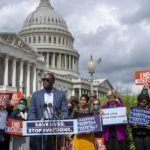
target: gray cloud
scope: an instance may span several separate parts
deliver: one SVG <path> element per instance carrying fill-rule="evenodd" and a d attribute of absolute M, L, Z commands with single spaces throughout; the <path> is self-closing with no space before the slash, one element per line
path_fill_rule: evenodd
<path fill-rule="evenodd" d="M 140 70 L 149 70 L 150 58 L 149 60 L 150 53 L 149 48 L 150 50 L 149 40 L 150 42 L 150 26 L 149 22 L 150 14 L 149 4 L 150 4 L 149 0 L 142 1 L 140 0 L 125 0 L 127 1 L 113 0 L 110 1 L 102 0 L 101 1 L 97 0 L 92 1 L 90 0 L 51 0 L 51 3 L 55 10 L 64 17 L 68 25 L 69 31 L 74 35 L 75 39 L 74 47 L 79 51 L 80 55 L 79 69 L 82 77 L 89 78 L 89 75 L 87 69 L 87 64 L 90 58 L 91 52 L 95 61 L 100 57 L 103 59 L 100 65 L 97 65 L 95 76 L 95 78 L 108 78 L 115 87 L 118 82 L 125 87 L 124 91 L 130 88 L 133 88 L 134 80 L 134 75 L 135 71 Z M 15 0 L 11 1 L 7 0 L 2 0 L 0 3 L 0 20 L 2 20 L 0 26 L 0 31 L 13 31 L 18 32 L 21 28 L 23 22 L 26 16 L 35 9 L 38 4 L 40 0 Z M 130 92 L 134 92 L 133 90 L 129 90 Z M 145 21 L 146 25 L 142 23 Z"/>

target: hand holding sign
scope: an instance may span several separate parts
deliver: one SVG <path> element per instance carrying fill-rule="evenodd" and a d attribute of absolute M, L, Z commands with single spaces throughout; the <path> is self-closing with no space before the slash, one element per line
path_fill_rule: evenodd
<path fill-rule="evenodd" d="M 13 93 L 0 93 L 0 107 L 3 107 L 4 108 L 13 106 L 18 105 L 18 100 L 22 97 L 22 93 L 20 92 L 15 92 Z"/>
<path fill-rule="evenodd" d="M 135 81 L 136 85 L 147 85 L 145 86 L 150 85 L 150 71 L 136 71 L 135 74 Z"/>

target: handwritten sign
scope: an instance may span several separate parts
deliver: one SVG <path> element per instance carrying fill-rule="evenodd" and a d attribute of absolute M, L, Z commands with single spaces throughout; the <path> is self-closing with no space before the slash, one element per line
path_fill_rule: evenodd
<path fill-rule="evenodd" d="M 7 112 L 2 110 L 0 110 L 0 129 L 4 130 L 6 126 L 7 118 Z"/>
<path fill-rule="evenodd" d="M 101 116 L 99 114 L 95 115 L 86 117 L 83 117 L 77 118 L 77 124 L 78 134 L 85 133 L 90 132 L 88 133 L 93 132 L 97 132 L 102 130 L 101 121 Z"/>
<path fill-rule="evenodd" d="M 138 107 L 131 107 L 130 109 L 129 120 L 129 124 L 135 124 L 143 126 L 150 125 L 150 109 L 145 109 Z"/>
<path fill-rule="evenodd" d="M 18 101 L 22 96 L 21 92 L 15 92 L 13 93 L 0 93 L 0 107 L 5 107 L 3 106 L 9 107 L 13 106 L 18 105 Z"/>
<path fill-rule="evenodd" d="M 115 108 L 110 108 L 102 109 L 103 112 L 104 110 L 104 114 L 102 115 L 103 125 L 107 125 L 120 124 L 126 124 L 128 123 L 127 118 L 127 112 L 126 107 L 117 107 Z"/>
<path fill-rule="evenodd" d="M 144 85 L 145 82 L 149 84 L 150 84 L 150 71 L 136 71 L 135 74 L 135 84 L 138 85 Z"/>

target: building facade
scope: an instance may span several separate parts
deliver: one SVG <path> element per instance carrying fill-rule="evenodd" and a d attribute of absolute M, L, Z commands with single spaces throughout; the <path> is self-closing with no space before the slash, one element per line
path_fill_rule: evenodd
<path fill-rule="evenodd" d="M 90 82 L 86 79 L 81 78 L 78 69 L 79 55 L 78 51 L 74 49 L 73 42 L 74 44 L 74 39 L 72 35 L 69 31 L 67 25 L 65 21 L 54 9 L 51 5 L 49 0 L 40 0 L 40 3 L 36 10 L 29 14 L 25 20 L 22 27 L 21 31 L 17 34 L 13 33 L 0 33 L 0 70 L 3 74 L 0 74 L 0 91 L 7 92 L 21 90 L 26 96 L 30 96 L 33 92 L 42 88 L 42 77 L 45 72 L 50 72 L 54 74 L 56 78 L 55 86 L 56 88 L 65 92 L 68 98 L 71 96 L 75 96 L 79 97 L 82 93 L 90 94 Z M 105 79 L 99 79 L 94 81 L 94 89 L 99 97 L 104 96 L 109 89 L 113 88 L 109 81 Z"/>

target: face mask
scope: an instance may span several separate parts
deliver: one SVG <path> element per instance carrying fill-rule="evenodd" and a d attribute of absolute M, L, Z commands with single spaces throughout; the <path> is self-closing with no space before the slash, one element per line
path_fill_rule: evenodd
<path fill-rule="evenodd" d="M 94 109 L 97 110 L 99 110 L 100 106 L 98 105 L 94 105 Z"/>
<path fill-rule="evenodd" d="M 25 105 L 19 104 L 18 107 L 19 110 L 23 111 L 26 107 Z"/>
<path fill-rule="evenodd" d="M 147 90 L 143 90 L 143 94 L 147 96 L 149 96 L 148 91 Z"/>

